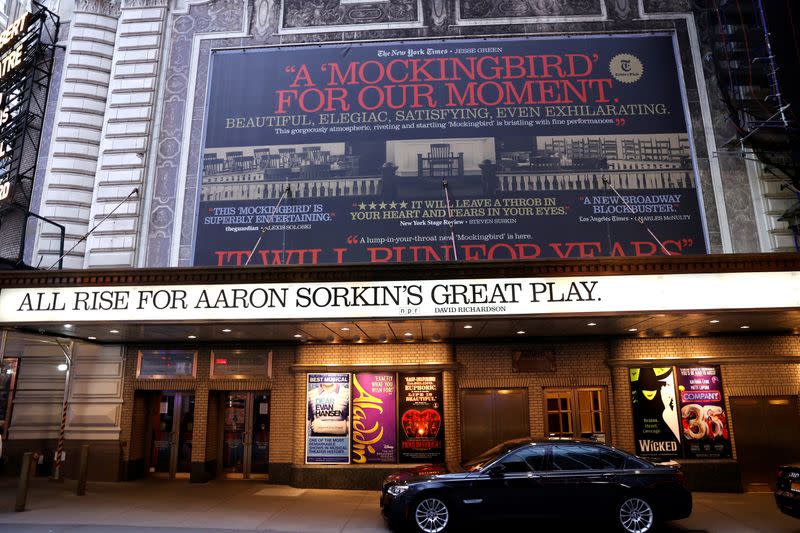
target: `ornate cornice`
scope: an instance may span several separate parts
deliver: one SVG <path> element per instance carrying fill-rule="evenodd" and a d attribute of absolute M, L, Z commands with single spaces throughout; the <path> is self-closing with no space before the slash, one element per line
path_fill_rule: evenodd
<path fill-rule="evenodd" d="M 163 7 L 167 7 L 169 0 L 122 0 L 122 8 L 142 8 Z"/>
<path fill-rule="evenodd" d="M 169 284 L 248 283 L 374 281 L 429 279 L 471 279 L 480 278 L 637 275 L 717 273 L 724 272 L 763 272 L 800 271 L 800 253 L 771 253 L 767 254 L 729 254 L 694 256 L 597 258 L 499 262 L 393 264 L 365 264 L 334 266 L 231 267 L 137 269 L 106 269 L 49 271 L 0 271 L 0 288 L 48 286 L 148 285 Z"/>
<path fill-rule="evenodd" d="M 75 6 L 75 13 L 89 13 L 118 18 L 120 15 L 120 0 L 77 0 Z"/>

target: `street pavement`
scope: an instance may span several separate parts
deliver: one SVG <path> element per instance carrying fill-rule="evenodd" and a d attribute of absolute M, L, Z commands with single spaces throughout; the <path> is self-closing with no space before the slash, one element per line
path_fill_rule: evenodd
<path fill-rule="evenodd" d="M 249 481 L 218 481 L 206 484 L 190 484 L 185 481 L 146 480 L 122 483 L 89 483 L 86 496 L 75 496 L 75 482 L 56 483 L 41 479 L 33 479 L 26 512 L 14 513 L 16 480 L 4 477 L 0 482 L 0 532 L 31 533 L 234 533 L 253 532 L 286 533 L 308 532 L 319 533 L 359 533 L 390 532 L 381 518 L 377 491 L 300 489 Z M 777 509 L 771 494 L 728 494 L 694 493 L 694 513 L 690 518 L 665 524 L 657 530 L 661 533 L 800 533 L 800 520 L 783 515 Z M 535 527 L 519 525 L 506 528 L 512 531 L 566 531 L 563 523 Z M 603 531 L 603 525 L 589 523 L 579 528 L 586 531 Z M 579 502 L 576 506 L 576 515 L 580 515 Z"/>

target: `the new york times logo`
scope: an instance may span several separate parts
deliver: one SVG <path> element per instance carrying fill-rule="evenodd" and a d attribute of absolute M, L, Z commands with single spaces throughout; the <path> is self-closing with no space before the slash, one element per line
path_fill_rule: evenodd
<path fill-rule="evenodd" d="M 633 83 L 641 79 L 644 71 L 641 61 L 634 55 L 623 53 L 613 57 L 609 65 L 609 69 L 612 76 L 618 81 L 622 83 Z"/>

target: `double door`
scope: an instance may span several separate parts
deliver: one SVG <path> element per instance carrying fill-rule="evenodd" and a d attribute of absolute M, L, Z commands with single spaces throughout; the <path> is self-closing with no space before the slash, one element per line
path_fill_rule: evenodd
<path fill-rule="evenodd" d="M 148 469 L 150 474 L 157 477 L 179 478 L 188 477 L 191 469 L 194 420 L 194 394 L 169 391 L 162 391 L 150 397 L 148 423 Z"/>
<path fill-rule="evenodd" d="M 270 411 L 269 394 L 265 392 L 229 392 L 222 397 L 222 428 L 221 463 L 224 476 L 230 478 L 255 479 L 267 477 L 269 461 L 269 421 Z"/>

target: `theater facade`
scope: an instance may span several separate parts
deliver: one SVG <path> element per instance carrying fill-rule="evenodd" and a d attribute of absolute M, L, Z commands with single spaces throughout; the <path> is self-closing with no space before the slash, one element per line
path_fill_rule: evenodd
<path fill-rule="evenodd" d="M 575 437 L 604 442 L 657 461 L 679 460 L 697 490 L 761 490 L 771 486 L 775 462 L 794 460 L 800 429 L 800 262 L 776 210 L 785 197 L 774 180 L 744 160 L 724 156 L 714 73 L 703 69 L 704 46 L 695 16 L 682 1 L 577 0 L 566 2 L 367 1 L 301 2 L 257 0 L 84 1 L 61 16 L 64 50 L 57 51 L 30 209 L 65 226 L 64 258 L 59 233 L 42 223 L 24 234 L 24 270 L 0 271 L 1 424 L 9 473 L 26 450 L 42 453 L 38 473 L 48 475 L 57 460 L 67 477 L 76 475 L 79 445 L 91 445 L 90 479 L 122 481 L 150 476 L 199 483 L 218 478 L 253 479 L 304 487 L 372 488 L 389 472 L 422 464 L 457 464 L 504 440 L 524 436 Z"/>

